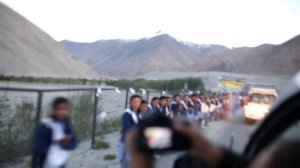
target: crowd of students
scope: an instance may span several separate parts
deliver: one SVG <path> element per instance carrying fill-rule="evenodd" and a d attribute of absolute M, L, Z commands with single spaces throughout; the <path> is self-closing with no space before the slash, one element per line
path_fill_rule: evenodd
<path fill-rule="evenodd" d="M 229 94 L 213 94 L 209 96 L 202 94 L 183 95 L 175 94 L 173 98 L 166 96 L 154 97 L 149 104 L 138 95 L 131 96 L 129 108 L 125 110 L 122 116 L 122 125 L 121 138 L 118 151 L 118 157 L 123 168 L 130 168 L 130 163 L 131 157 L 125 147 L 125 136 L 131 128 L 138 124 L 139 121 L 148 117 L 155 113 L 158 113 L 166 116 L 170 118 L 181 117 L 197 123 L 199 128 L 200 127 L 208 126 L 212 120 L 226 119 L 225 114 L 229 105 Z M 70 151 L 75 149 L 78 144 L 75 133 L 69 121 L 70 105 L 69 101 L 66 98 L 60 97 L 54 100 L 52 104 L 52 112 L 50 117 L 41 121 L 37 128 L 33 144 L 33 158 L 32 167 L 39 168 L 39 167 L 48 168 L 60 168 L 65 166 Z"/>
<path fill-rule="evenodd" d="M 219 168 L 219 167 L 260 168 L 270 167 L 271 168 L 299 167 L 298 156 L 294 154 L 300 152 L 300 144 L 297 142 L 284 142 L 274 147 L 269 148 L 252 161 L 248 160 L 242 156 L 237 155 L 225 149 L 220 148 L 212 143 L 199 131 L 199 127 L 207 126 L 213 120 L 225 119 L 230 112 L 234 115 L 238 109 L 243 103 L 241 95 L 233 94 L 223 94 L 221 95 L 213 94 L 209 96 L 203 94 L 181 95 L 175 94 L 172 99 L 168 96 L 154 97 L 149 104 L 138 95 L 133 95 L 130 99 L 130 106 L 125 111 L 122 116 L 122 134 L 119 146 L 118 158 L 121 162 L 121 168 L 138 168 L 142 167 L 149 168 L 153 168 L 153 156 L 143 153 L 137 151 L 135 143 L 136 130 L 132 128 L 142 120 L 156 113 L 164 115 L 171 118 L 181 117 L 198 124 L 193 124 L 187 127 L 183 125 L 176 127 L 176 130 L 183 134 L 190 139 L 192 146 L 187 154 L 177 159 L 174 164 L 174 168 L 196 168 L 205 166 Z M 38 125 L 34 139 L 32 168 L 64 168 L 71 150 L 75 149 L 78 143 L 75 132 L 72 127 L 69 121 L 70 103 L 66 98 L 60 97 L 53 100 L 51 117 L 42 120 Z"/>
<path fill-rule="evenodd" d="M 193 122 L 197 123 L 198 127 L 207 127 L 211 121 L 217 121 L 221 119 L 225 119 L 229 117 L 230 102 L 229 104 L 230 94 L 215 94 L 209 95 L 201 94 L 183 95 L 175 94 L 172 98 L 168 96 L 153 97 L 150 103 L 144 100 L 138 95 L 133 95 L 130 99 L 130 103 L 129 108 L 125 110 L 125 112 L 122 117 L 122 134 L 118 153 L 118 157 L 121 162 L 123 168 L 130 168 L 130 155 L 126 152 L 125 147 L 125 136 L 127 132 L 141 120 L 150 116 L 155 113 L 158 113 L 166 116 L 170 118 L 181 117 Z"/>

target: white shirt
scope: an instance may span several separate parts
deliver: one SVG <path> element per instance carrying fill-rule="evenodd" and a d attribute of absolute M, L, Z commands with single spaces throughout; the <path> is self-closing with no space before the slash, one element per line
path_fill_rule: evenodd
<path fill-rule="evenodd" d="M 139 120 L 137 119 L 139 118 L 136 112 L 133 111 L 129 108 L 125 110 L 125 113 L 129 113 L 131 116 L 134 122 L 137 124 Z"/>

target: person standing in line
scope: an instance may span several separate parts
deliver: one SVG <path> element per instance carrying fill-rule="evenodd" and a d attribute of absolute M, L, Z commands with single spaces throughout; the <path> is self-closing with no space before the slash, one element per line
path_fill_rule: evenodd
<path fill-rule="evenodd" d="M 210 111 L 209 109 L 210 113 L 210 121 L 213 121 L 215 117 L 216 113 L 216 103 L 214 97 L 215 96 L 212 96 L 208 99 L 210 99 Z"/>
<path fill-rule="evenodd" d="M 230 98 L 229 93 L 224 93 L 223 98 L 223 120 L 228 120 L 226 121 L 230 120 L 231 116 L 230 102 L 229 99 Z"/>
<path fill-rule="evenodd" d="M 205 101 L 202 105 L 202 109 L 201 109 L 204 115 L 204 126 L 209 126 L 210 112 L 210 102 L 209 97 L 205 97 Z"/>
<path fill-rule="evenodd" d="M 199 117 L 198 124 L 201 128 L 202 127 L 204 119 L 205 115 L 204 117 L 203 109 L 205 105 L 205 102 L 203 97 L 204 97 L 202 93 L 197 97 L 197 102 L 198 102 L 200 109 L 199 107 L 198 115 Z"/>
<path fill-rule="evenodd" d="M 169 96 L 166 96 L 167 105 L 166 106 L 166 114 L 169 118 L 173 118 L 174 114 L 172 110 L 171 109 L 172 100 L 171 99 Z"/>
<path fill-rule="evenodd" d="M 150 104 L 149 103 L 147 113 L 153 113 L 157 111 L 159 106 L 159 98 L 157 97 L 153 97 Z"/>
<path fill-rule="evenodd" d="M 188 106 L 187 114 L 187 118 L 190 122 L 194 121 L 194 110 L 193 105 L 192 107 L 190 103 Z"/>
<path fill-rule="evenodd" d="M 233 120 L 236 120 L 238 115 L 239 109 L 240 111 L 240 105 L 241 101 L 239 96 L 238 94 L 234 92 L 232 95 L 231 99 L 232 103 L 232 110 Z"/>
<path fill-rule="evenodd" d="M 121 139 L 119 145 L 118 154 L 118 158 L 121 163 L 121 168 L 128 168 L 132 167 L 130 165 L 131 157 L 128 152 L 128 151 L 125 150 L 125 137 L 128 131 L 133 127 L 137 125 L 140 120 L 138 113 L 138 109 L 139 109 L 141 105 L 142 99 L 139 95 L 132 95 L 130 99 L 130 107 L 127 109 L 125 111 L 122 116 L 122 122 Z"/>
<path fill-rule="evenodd" d="M 159 106 L 156 112 L 163 115 L 168 116 L 167 105 L 167 98 L 165 96 L 161 96 L 159 99 Z"/>
<path fill-rule="evenodd" d="M 61 168 L 65 167 L 70 151 L 75 149 L 78 143 L 76 137 L 75 131 L 73 129 L 69 120 L 70 107 L 70 103 L 67 99 L 62 97 L 58 97 L 53 101 L 52 106 L 52 113 L 51 118 L 42 119 L 37 128 L 36 133 L 34 137 L 33 148 L 33 153 L 32 168 Z"/>
<path fill-rule="evenodd" d="M 214 96 L 216 108 L 215 115 L 214 121 L 215 119 L 215 121 L 219 121 L 220 120 L 220 116 L 221 110 L 222 105 L 219 100 L 219 95 L 216 95 Z"/>
<path fill-rule="evenodd" d="M 190 104 L 188 95 L 184 95 L 182 99 L 181 104 L 183 105 L 184 111 L 183 109 L 184 113 L 184 117 L 188 118 L 189 113 L 188 112 L 188 107 L 192 104 Z"/>
<path fill-rule="evenodd" d="M 193 105 L 194 111 L 194 121 L 196 121 L 199 125 L 201 128 L 202 121 L 203 115 L 202 117 L 201 108 L 201 104 L 200 102 L 197 94 L 193 94 L 192 96 L 191 94 L 191 99 L 193 103 L 194 107 Z"/>
<path fill-rule="evenodd" d="M 186 112 L 182 102 L 181 100 L 178 105 L 178 113 L 181 117 L 185 118 L 186 114 L 185 116 Z"/>
<path fill-rule="evenodd" d="M 174 116 L 180 116 L 180 114 L 178 109 L 180 101 L 180 95 L 176 94 L 173 96 L 173 101 L 171 105 L 171 111 L 173 112 Z"/>
<path fill-rule="evenodd" d="M 241 91 L 238 97 L 238 98 L 240 102 L 240 107 L 243 108 L 244 107 L 245 99 L 244 101 L 245 96 L 244 98 L 244 93 L 242 92 Z"/>
<path fill-rule="evenodd" d="M 202 117 L 202 120 L 199 120 L 200 127 L 201 126 L 203 125 L 202 123 L 204 122 L 204 126 L 207 126 L 208 124 L 209 112 L 208 114 L 209 110 L 208 105 L 207 106 L 206 100 L 206 96 L 204 94 L 200 94 L 198 101 L 199 102 L 201 107 L 199 115 L 200 116 Z"/>
<path fill-rule="evenodd" d="M 225 115 L 224 112 L 225 102 L 224 97 L 224 93 L 223 93 L 219 95 L 218 100 L 220 104 L 219 107 L 220 105 L 220 109 L 219 118 L 221 120 L 223 120 Z"/>
<path fill-rule="evenodd" d="M 147 113 L 148 109 L 148 105 L 147 101 L 143 100 L 142 100 L 141 104 L 138 110 L 138 112 L 140 119 L 143 119 L 149 117 L 150 114 L 151 116 L 151 113 Z"/>
<path fill-rule="evenodd" d="M 193 102 L 189 96 L 187 96 L 185 101 L 188 107 L 187 116 L 188 120 L 193 121 L 195 117 L 194 107 L 194 103 Z"/>

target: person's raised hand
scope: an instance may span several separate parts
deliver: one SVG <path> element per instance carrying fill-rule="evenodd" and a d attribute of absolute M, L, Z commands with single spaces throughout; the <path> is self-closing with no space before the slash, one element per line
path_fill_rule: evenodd
<path fill-rule="evenodd" d="M 153 168 L 153 156 L 151 155 L 146 154 L 142 153 L 141 152 L 137 150 L 136 145 L 137 130 L 134 128 L 133 127 L 126 135 L 126 140 L 125 138 L 126 146 L 126 150 L 128 151 L 132 158 L 131 163 L 131 168 Z"/>
<path fill-rule="evenodd" d="M 194 124 L 175 124 L 175 129 L 180 133 L 190 139 L 191 143 L 191 147 L 190 151 L 192 155 L 204 161 L 212 167 L 219 167 L 220 162 L 222 161 L 223 155 L 223 150 L 218 147 L 208 140 L 200 131 L 196 124 L 192 123 Z"/>
<path fill-rule="evenodd" d="M 57 142 L 63 147 L 69 144 L 72 138 L 72 136 L 70 135 L 66 135 L 64 138 Z"/>

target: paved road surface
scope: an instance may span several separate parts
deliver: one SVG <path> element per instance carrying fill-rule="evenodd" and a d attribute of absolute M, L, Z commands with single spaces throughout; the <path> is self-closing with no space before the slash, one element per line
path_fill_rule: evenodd
<path fill-rule="evenodd" d="M 203 131 L 207 137 L 215 143 L 221 146 L 225 147 L 229 147 L 231 137 L 234 136 L 234 142 L 232 148 L 235 152 L 240 153 L 242 153 L 250 137 L 256 126 L 257 125 L 248 125 L 244 123 L 244 120 L 242 114 L 239 114 L 236 120 L 232 121 L 220 121 L 211 123 L 209 127 L 204 128 Z M 158 159 L 156 165 L 157 168 L 171 168 L 175 159 L 179 156 L 183 154 L 181 153 L 173 153 L 168 155 L 160 156 Z"/>

